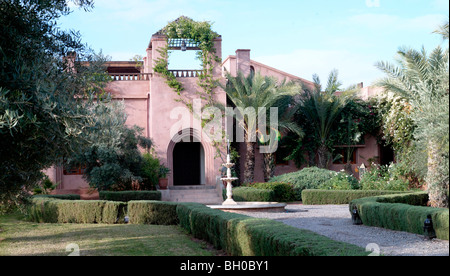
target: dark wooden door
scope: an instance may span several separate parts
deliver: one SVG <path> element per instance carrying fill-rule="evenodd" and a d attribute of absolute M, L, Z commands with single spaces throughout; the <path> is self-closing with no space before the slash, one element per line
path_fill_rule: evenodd
<path fill-rule="evenodd" d="M 200 150 L 201 144 L 193 142 L 181 142 L 176 144 L 173 153 L 173 175 L 174 185 L 201 185 L 201 177 L 200 173 L 201 169 L 201 155 Z"/>

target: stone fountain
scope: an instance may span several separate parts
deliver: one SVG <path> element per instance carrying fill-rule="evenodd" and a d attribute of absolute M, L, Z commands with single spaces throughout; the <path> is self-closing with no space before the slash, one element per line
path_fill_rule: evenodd
<path fill-rule="evenodd" d="M 232 177 L 231 170 L 231 169 L 234 165 L 234 163 L 231 163 L 230 153 L 229 148 L 229 142 L 228 140 L 227 155 L 227 161 L 223 166 L 227 168 L 227 173 L 226 177 L 222 178 L 220 179 L 228 184 L 226 186 L 226 191 L 227 199 L 221 204 L 224 205 L 237 205 L 237 203 L 233 200 L 232 195 L 232 183 L 233 181 L 239 179 L 236 177 Z"/>
<path fill-rule="evenodd" d="M 227 199 L 220 205 L 209 205 L 210 208 L 215 209 L 219 209 L 224 211 L 233 212 L 247 211 L 256 212 L 285 212 L 286 203 L 270 202 L 236 202 L 233 200 L 232 189 L 232 181 L 239 179 L 236 177 L 232 177 L 231 170 L 235 163 L 231 163 L 230 152 L 230 142 L 228 139 L 227 148 L 227 162 L 223 166 L 227 168 L 227 176 L 220 179 L 227 183 L 226 188 L 226 193 Z"/>

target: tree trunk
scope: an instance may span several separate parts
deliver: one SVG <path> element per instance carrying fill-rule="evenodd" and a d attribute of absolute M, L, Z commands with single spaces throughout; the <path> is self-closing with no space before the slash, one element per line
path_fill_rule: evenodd
<path fill-rule="evenodd" d="M 264 155 L 263 153 L 264 163 L 263 169 L 264 173 L 264 178 L 265 182 L 267 182 L 274 176 L 275 172 L 275 157 L 273 153 L 265 153 Z"/>
<path fill-rule="evenodd" d="M 317 151 L 318 159 L 317 166 L 320 168 L 326 169 L 328 168 L 329 158 L 329 152 L 327 147 L 325 144 L 321 144 L 318 149 Z"/>
<path fill-rule="evenodd" d="M 246 157 L 245 164 L 244 179 L 243 183 L 250 183 L 254 182 L 254 175 L 255 159 L 255 155 L 254 142 L 249 142 L 247 139 L 246 144 Z"/>
<path fill-rule="evenodd" d="M 444 161 L 440 153 L 438 145 L 434 141 L 430 139 L 428 143 L 428 160 L 427 164 L 428 168 L 426 180 L 428 187 L 428 192 L 430 203 L 432 207 L 448 208 L 448 197 L 447 195 L 449 186 L 448 179 L 445 178 L 440 170 L 439 164 Z"/>

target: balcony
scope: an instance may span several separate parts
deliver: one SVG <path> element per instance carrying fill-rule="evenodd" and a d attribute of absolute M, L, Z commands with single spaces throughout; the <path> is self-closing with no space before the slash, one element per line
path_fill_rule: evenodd
<path fill-rule="evenodd" d="M 170 74 L 171 72 L 175 77 L 180 78 L 195 78 L 200 76 L 204 73 L 203 72 L 202 70 L 169 70 Z"/>
<path fill-rule="evenodd" d="M 149 81 L 152 75 L 151 73 L 109 73 L 113 81 Z"/>

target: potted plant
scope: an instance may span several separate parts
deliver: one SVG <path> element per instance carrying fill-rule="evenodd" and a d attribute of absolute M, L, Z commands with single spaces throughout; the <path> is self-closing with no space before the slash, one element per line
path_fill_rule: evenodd
<path fill-rule="evenodd" d="M 162 164 L 159 168 L 159 186 L 161 190 L 163 190 L 167 189 L 168 185 L 168 180 L 167 176 L 170 172 L 170 169 L 166 167 L 163 165 Z"/>

